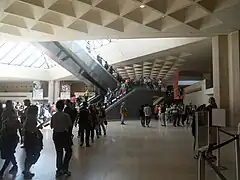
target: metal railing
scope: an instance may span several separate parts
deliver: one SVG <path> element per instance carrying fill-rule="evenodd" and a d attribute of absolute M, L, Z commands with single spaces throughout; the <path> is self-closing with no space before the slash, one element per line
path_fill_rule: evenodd
<path fill-rule="evenodd" d="M 206 170 L 205 172 L 206 167 L 206 163 L 209 165 L 221 180 L 228 180 L 221 171 L 221 170 L 226 169 L 221 166 L 220 161 L 220 152 L 221 148 L 233 142 L 234 142 L 235 154 L 235 164 L 236 172 L 235 177 L 236 180 L 240 180 L 240 153 L 239 140 L 240 124 L 238 130 L 237 134 L 232 133 L 222 129 L 220 127 L 216 127 L 217 129 L 217 141 L 216 145 L 209 145 L 198 149 L 197 151 L 199 156 L 198 157 L 198 180 L 206 180 Z M 220 142 L 220 133 L 223 133 L 231 137 L 230 139 L 223 142 Z M 212 157 L 212 153 L 213 151 L 217 151 L 217 158 L 216 165 L 214 162 Z"/>

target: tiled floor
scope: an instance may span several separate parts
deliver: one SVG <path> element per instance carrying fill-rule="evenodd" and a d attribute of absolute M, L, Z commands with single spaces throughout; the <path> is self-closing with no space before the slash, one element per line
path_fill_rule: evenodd
<path fill-rule="evenodd" d="M 193 180 L 197 179 L 197 161 L 193 159 L 191 128 L 175 128 L 171 126 L 164 128 L 159 125 L 159 123 L 154 121 L 151 128 L 141 128 L 139 121 L 129 121 L 124 127 L 118 122 L 111 122 L 108 126 L 108 133 L 107 137 L 103 137 L 95 142 L 90 148 L 83 148 L 79 147 L 79 143 L 77 138 L 74 139 L 74 153 L 71 164 L 72 177 L 68 179 L 77 180 Z M 55 153 L 51 137 L 52 131 L 49 129 L 44 129 L 44 148 L 39 160 L 32 170 L 37 175 L 32 179 L 39 180 L 51 180 L 55 179 Z M 19 164 L 19 172 L 15 180 L 23 180 L 21 173 L 23 165 L 24 153 L 23 149 L 18 148 L 17 153 L 17 157 Z M 209 170 L 209 178 L 212 180 L 215 175 Z M 226 160 L 227 164 L 232 165 L 232 161 L 227 158 Z M 6 175 L 5 180 L 14 179 L 13 177 Z M 0 159 L 0 165 L 3 163 Z M 233 175 L 232 170 L 231 173 L 226 173 Z"/>

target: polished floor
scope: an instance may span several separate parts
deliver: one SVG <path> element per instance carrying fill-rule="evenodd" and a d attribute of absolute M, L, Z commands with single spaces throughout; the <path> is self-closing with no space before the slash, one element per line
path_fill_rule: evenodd
<path fill-rule="evenodd" d="M 193 180 L 197 179 L 197 161 L 193 159 L 192 143 L 191 128 L 183 127 L 176 128 L 171 126 L 165 128 L 160 126 L 158 122 L 153 121 L 150 128 L 141 128 L 139 121 L 129 121 L 126 125 L 122 125 L 118 122 L 110 122 L 107 128 L 107 136 L 95 141 L 90 148 L 80 147 L 77 137 L 74 140 L 74 154 L 71 162 L 70 169 L 72 172 L 72 177 L 67 178 L 71 180 Z M 32 170 L 36 175 L 33 179 L 38 180 L 51 180 L 55 179 L 55 153 L 51 137 L 52 131 L 49 129 L 44 129 L 44 147 L 39 160 Z M 17 158 L 19 165 L 19 172 L 15 178 L 7 175 L 3 178 L 7 180 L 13 179 L 20 180 L 24 179 L 21 173 L 23 166 L 24 150 L 18 147 L 17 154 Z M 224 161 L 230 168 L 226 174 L 231 176 L 230 180 L 233 180 L 233 171 L 232 171 L 234 163 L 227 157 Z M 208 176 L 211 180 L 216 177 L 209 167 L 207 167 Z M 0 159 L 0 165 L 3 163 Z M 78 132 L 75 129 L 75 134 Z M 230 150 L 232 147 L 228 147 Z"/>

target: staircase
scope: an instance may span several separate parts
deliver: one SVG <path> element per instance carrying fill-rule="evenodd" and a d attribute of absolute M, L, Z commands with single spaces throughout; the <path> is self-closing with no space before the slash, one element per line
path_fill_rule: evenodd
<path fill-rule="evenodd" d="M 135 89 L 134 89 L 128 94 L 121 98 L 106 109 L 106 112 L 108 120 L 119 120 L 120 118 L 120 113 L 119 113 L 122 102 L 125 102 L 125 107 L 127 108 L 128 112 L 128 117 L 125 118 L 127 119 L 132 119 L 130 120 L 139 119 L 139 109 L 141 105 L 150 104 L 148 105 L 153 105 L 153 97 L 156 96 L 164 97 L 165 95 L 165 93 L 158 91 L 153 91 L 148 89 L 142 88 L 137 88 Z"/>

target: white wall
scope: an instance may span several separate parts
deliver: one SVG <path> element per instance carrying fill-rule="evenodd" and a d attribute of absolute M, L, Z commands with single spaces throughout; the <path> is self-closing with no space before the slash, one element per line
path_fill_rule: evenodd
<path fill-rule="evenodd" d="M 99 54 L 110 64 L 112 64 L 123 61 L 128 60 L 142 56 L 148 55 L 154 53 L 165 50 L 183 45 L 190 43 L 196 42 L 205 39 L 203 38 L 151 38 L 153 39 L 150 38 L 146 39 L 120 39 L 116 41 L 102 47 L 96 50 L 95 54 Z"/>
<path fill-rule="evenodd" d="M 203 104 L 206 104 L 207 106 L 209 98 L 213 96 L 213 88 L 209 89 L 204 88 L 206 87 L 206 81 L 204 80 L 205 81 L 201 81 L 202 86 L 202 90 L 200 91 L 195 92 L 187 94 L 184 95 L 183 103 L 185 104 L 189 104 L 190 102 L 195 105 L 199 106 Z"/>
<path fill-rule="evenodd" d="M 191 93 L 184 96 L 184 101 L 183 99 L 184 104 L 189 104 L 190 102 L 195 105 L 199 106 L 203 104 L 208 104 L 208 100 L 210 96 L 211 97 L 210 95 L 207 95 L 203 92 L 205 91 L 199 91 L 197 92 Z"/>
<path fill-rule="evenodd" d="M 24 99 L 28 99 L 32 100 L 32 93 L 30 92 L 5 92 L 7 93 L 3 92 L 0 92 L 0 101 L 12 100 L 13 101 L 23 101 Z"/>
<path fill-rule="evenodd" d="M 71 76 L 73 75 L 68 71 L 59 65 L 57 66 L 56 66 L 50 69 L 49 72 L 48 72 L 51 79 L 51 80 L 55 80 L 60 79 Z"/>

